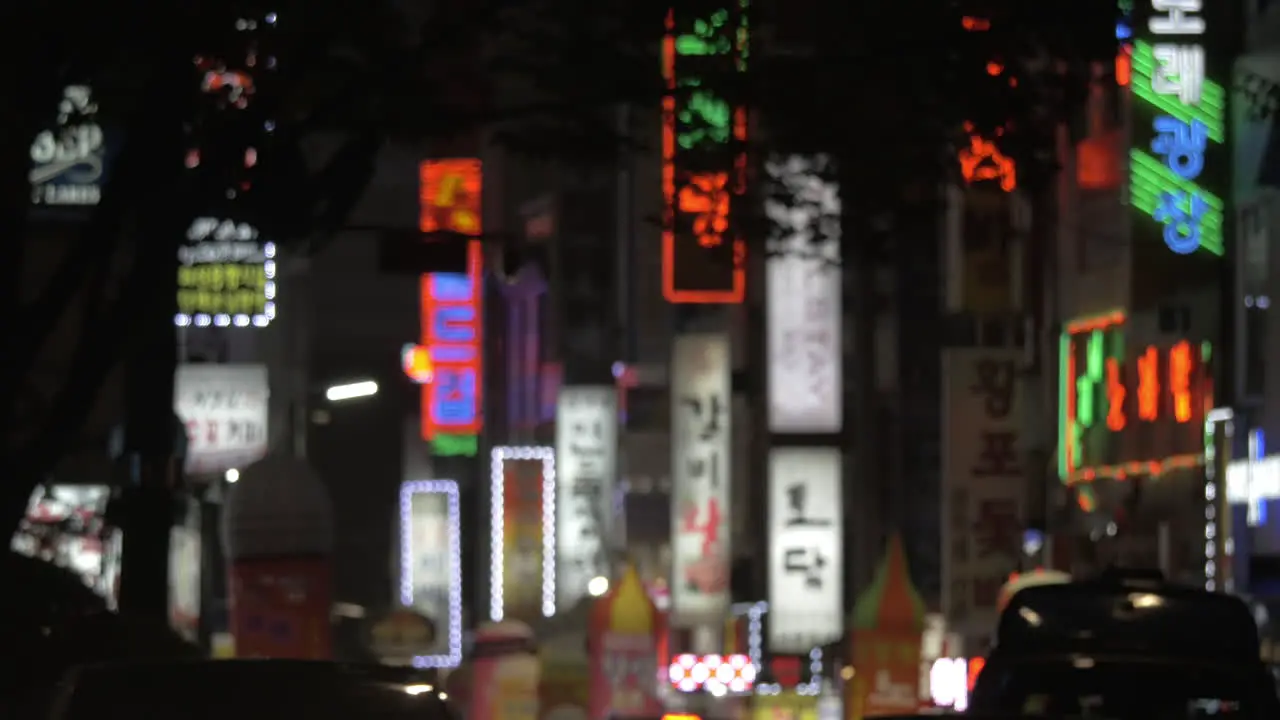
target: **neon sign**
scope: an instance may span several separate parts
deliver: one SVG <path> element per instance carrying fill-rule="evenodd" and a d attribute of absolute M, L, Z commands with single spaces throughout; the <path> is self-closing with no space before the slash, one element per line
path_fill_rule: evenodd
<path fill-rule="evenodd" d="M 1224 253 L 1224 200 L 1205 186 L 1204 174 L 1214 165 L 1213 154 L 1225 142 L 1225 88 L 1206 77 L 1205 31 L 1207 27 L 1200 0 L 1151 0 L 1145 28 L 1148 40 L 1134 39 L 1128 76 L 1134 96 L 1150 109 L 1150 120 L 1136 119 L 1134 127 L 1143 129 L 1130 149 L 1131 205 L 1157 223 L 1164 243 L 1175 254 L 1188 255 L 1202 248 L 1218 257 Z"/>
<path fill-rule="evenodd" d="M 426 349 L 427 357 L 413 359 L 411 378 L 422 383 L 422 437 L 430 443 L 435 454 L 474 456 L 478 451 L 478 434 L 482 426 L 482 338 L 483 276 L 482 247 L 478 240 L 468 241 L 467 273 L 435 273 L 421 276 L 421 346 Z M 420 230 L 425 233 L 451 232 L 474 237 L 481 232 L 481 202 L 482 170 L 480 160 L 469 159 L 425 161 L 420 167 L 421 195 Z"/>
<path fill-rule="evenodd" d="M 1203 454 L 1203 434 L 1205 410 L 1212 405 L 1212 390 L 1209 345 L 1182 340 L 1167 346 L 1125 347 L 1124 313 L 1116 312 L 1071 323 L 1060 339 L 1060 432 L 1059 475 L 1066 484 L 1103 477 L 1118 479 L 1137 474 L 1155 475 L 1171 469 L 1199 465 Z"/>
<path fill-rule="evenodd" d="M 745 297 L 745 241 L 735 222 L 736 205 L 746 192 L 747 164 L 746 154 L 747 110 L 727 97 L 726 88 L 712 87 L 705 78 L 731 76 L 746 69 L 749 36 L 747 14 L 748 0 L 740 0 L 736 5 L 702 13 L 668 11 L 662 57 L 662 69 L 668 93 L 663 102 L 663 250 L 664 294 L 668 302 L 686 304 L 711 303 L 741 303 Z"/>

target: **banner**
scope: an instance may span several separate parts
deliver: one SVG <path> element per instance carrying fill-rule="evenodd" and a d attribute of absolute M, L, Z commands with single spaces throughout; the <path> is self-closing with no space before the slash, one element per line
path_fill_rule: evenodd
<path fill-rule="evenodd" d="M 776 433 L 838 433 L 842 425 L 842 301 L 840 199 L 834 164 L 826 155 L 791 155 L 772 157 L 765 166 L 770 181 L 764 204 L 768 219 L 767 306 L 769 381 L 769 429 Z"/>
<path fill-rule="evenodd" d="M 672 613 L 674 625 L 685 626 L 705 623 L 720 625 L 729 606 L 730 541 L 729 526 L 731 471 L 731 357 L 728 337 L 720 334 L 677 336 L 674 345 L 672 396 L 672 555 Z"/>
<path fill-rule="evenodd" d="M 616 479 L 618 413 L 616 389 L 612 386 L 571 387 L 560 389 L 556 425 L 556 444 L 558 496 L 556 500 L 557 524 L 557 605 L 567 610 L 576 605 L 587 593 L 588 584 L 595 576 L 612 577 L 610 562 L 614 492 Z"/>
<path fill-rule="evenodd" d="M 232 468 L 244 468 L 265 456 L 268 442 L 268 379 L 266 365 L 238 365 L 184 364 L 177 369 L 175 381 L 175 412 L 187 429 L 188 443 L 185 472 L 195 474 L 220 473 Z"/>
<path fill-rule="evenodd" d="M 1019 432 L 1023 422 L 1019 368 L 1021 349 L 966 348 L 944 351 L 944 447 L 943 608 L 954 628 L 962 632 L 988 632 L 996 626 L 998 590 L 1018 565 L 1027 498 Z"/>
<path fill-rule="evenodd" d="M 422 614 L 434 624 L 437 633 L 427 652 L 414 658 L 417 667 L 456 667 L 462 660 L 462 572 L 460 526 L 461 513 L 458 484 L 449 480 L 403 482 L 400 492 L 400 604 Z"/>
<path fill-rule="evenodd" d="M 806 654 L 815 647 L 838 641 L 843 631 L 843 525 L 841 451 L 837 448 L 774 448 L 770 450 L 769 485 L 769 589 L 768 644 L 772 652 Z"/>
<path fill-rule="evenodd" d="M 920 673 L 920 633 L 903 630 L 866 629 L 853 631 L 852 643 L 856 673 L 852 681 L 846 684 L 846 717 L 852 720 L 890 715 L 914 715 L 919 707 L 918 688 Z"/>

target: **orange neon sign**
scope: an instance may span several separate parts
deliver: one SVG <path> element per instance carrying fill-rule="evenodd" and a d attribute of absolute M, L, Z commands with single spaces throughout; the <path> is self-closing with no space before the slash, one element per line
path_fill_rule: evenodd
<path fill-rule="evenodd" d="M 1137 368 L 1139 377 L 1138 394 L 1138 412 L 1140 420 L 1153 421 L 1157 420 L 1159 413 L 1160 384 L 1158 371 L 1159 363 L 1159 355 L 1156 347 L 1148 347 L 1137 359 Z"/>
<path fill-rule="evenodd" d="M 1180 423 L 1190 422 L 1192 415 L 1192 400 L 1191 383 L 1192 361 L 1190 344 L 1184 340 L 1175 345 L 1169 352 L 1169 383 L 1172 396 L 1175 418 Z"/>
<path fill-rule="evenodd" d="M 445 159 L 424 161 L 420 165 L 420 230 L 425 233 L 438 232 L 453 232 L 470 236 L 480 235 L 481 229 L 481 192 L 483 177 L 481 161 L 477 159 Z"/>
<path fill-rule="evenodd" d="M 1106 392 L 1108 400 L 1106 423 L 1108 428 L 1113 431 L 1119 431 L 1125 427 L 1126 421 L 1124 410 L 1124 403 L 1127 392 L 1121 378 L 1119 361 L 1115 358 L 1107 358 L 1106 363 Z"/>
<path fill-rule="evenodd" d="M 971 134 L 969 146 L 960 150 L 958 158 L 962 175 L 967 183 L 971 184 L 979 182 L 996 182 L 1004 192 L 1010 192 L 1017 188 L 1017 175 L 1014 161 L 1001 153 L 994 143 L 983 138 L 976 134 Z"/>
<path fill-rule="evenodd" d="M 719 247 L 723 242 L 723 237 L 729 227 L 730 198 L 728 188 L 728 173 L 699 173 L 690 175 L 689 182 L 679 193 L 679 209 L 694 216 L 693 231 L 697 236 L 699 245 L 705 248 Z"/>

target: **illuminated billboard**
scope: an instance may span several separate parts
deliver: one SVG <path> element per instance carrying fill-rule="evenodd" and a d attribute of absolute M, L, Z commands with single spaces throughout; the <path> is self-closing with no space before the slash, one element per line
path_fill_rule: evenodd
<path fill-rule="evenodd" d="M 555 454 L 551 447 L 495 447 L 491 452 L 490 511 L 490 620 L 497 622 L 507 619 L 530 621 L 554 615 L 556 610 L 556 491 L 557 484 Z"/>
<path fill-rule="evenodd" d="M 768 224 L 766 269 L 769 394 L 769 430 L 779 433 L 837 433 L 842 428 L 842 348 L 841 203 L 832 160 L 828 156 L 791 154 L 772 157 L 764 164 L 770 186 L 763 202 Z"/>
<path fill-rule="evenodd" d="M 422 359 L 430 369 L 430 380 L 422 383 L 422 435 L 436 454 L 474 456 L 478 451 L 477 437 L 482 426 L 483 253 L 479 239 L 468 243 L 467 273 L 431 273 L 420 277 L 421 318 L 421 345 L 430 357 Z M 420 230 L 424 233 L 453 233 L 477 237 L 481 231 L 481 190 L 483 177 L 481 161 L 473 159 L 425 160 L 420 167 Z"/>
<path fill-rule="evenodd" d="M 669 9 L 662 51 L 662 70 L 668 93 L 663 102 L 663 270 L 665 298 L 672 303 L 741 303 L 745 297 L 745 243 L 741 202 L 746 192 L 748 172 L 746 145 L 748 125 L 746 106 L 735 96 L 739 93 L 724 80 L 746 70 L 749 38 L 746 1 L 707 5 L 703 11 Z"/>
<path fill-rule="evenodd" d="M 1209 344 L 1187 340 L 1145 345 L 1126 343 L 1124 313 L 1117 312 L 1069 323 L 1060 339 L 1059 474 L 1063 483 L 1087 482 L 1097 478 L 1122 478 L 1133 475 L 1158 475 L 1171 469 L 1199 466 L 1203 458 L 1206 414 L 1213 402 L 1211 351 Z"/>
<path fill-rule="evenodd" d="M 730 603 L 729 583 L 730 563 L 730 514 L 732 470 L 731 437 L 732 408 L 730 347 L 728 337 L 722 334 L 689 334 L 675 338 L 672 365 L 672 494 L 672 573 L 671 592 L 673 624 L 678 627 L 722 621 Z"/>
<path fill-rule="evenodd" d="M 1222 54 L 1210 45 L 1214 35 L 1225 38 L 1233 32 L 1227 19 L 1229 11 L 1206 13 L 1201 1 L 1144 0 L 1134 5 L 1133 41 L 1130 62 L 1130 86 L 1134 98 L 1130 158 L 1130 204 L 1139 212 L 1134 224 L 1135 240 L 1158 237 L 1168 251 L 1185 256 L 1202 249 L 1218 257 L 1224 253 L 1225 196 L 1229 157 L 1223 150 L 1226 139 L 1226 91 L 1222 84 L 1214 81 L 1215 55 Z"/>
<path fill-rule="evenodd" d="M 617 468 L 618 394 L 615 386 L 569 386 L 560 388 L 556 417 L 556 454 L 558 465 L 557 479 L 560 490 L 556 503 L 557 513 L 558 606 L 573 609 L 588 593 L 589 584 L 596 577 L 612 578 L 611 560 L 614 507 Z"/>
<path fill-rule="evenodd" d="M 246 223 L 223 218 L 206 216 L 195 218 L 188 230 L 186 240 L 179 248 L 178 291 L 178 313 L 174 319 L 178 326 L 265 327 L 274 319 L 276 312 L 276 249 L 274 243 L 262 241 L 256 228 Z"/>
<path fill-rule="evenodd" d="M 771 448 L 769 457 L 768 498 L 769 531 L 768 618 L 769 648 L 776 653 L 807 653 L 813 648 L 839 641 L 844 628 L 842 465 L 841 451 L 837 448 L 792 448 Z"/>

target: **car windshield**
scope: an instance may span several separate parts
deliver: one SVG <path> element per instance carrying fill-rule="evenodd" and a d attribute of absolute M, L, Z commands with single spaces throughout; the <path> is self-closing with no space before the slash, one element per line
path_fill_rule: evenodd
<path fill-rule="evenodd" d="M 288 717 L 388 720 L 448 720 L 448 712 L 431 687 L 389 673 L 329 663 L 225 661 L 196 663 L 107 665 L 82 668 L 71 675 L 53 711 L 54 720 L 95 720 L 104 717 L 204 720 L 222 719 L 249 720 Z"/>
<path fill-rule="evenodd" d="M 999 669 L 988 667 L 982 679 L 983 710 L 1017 714 L 1029 717 L 1094 718 L 1101 720 L 1197 720 L 1222 717 L 1231 720 L 1260 720 L 1277 717 L 1274 693 L 1254 672 L 1221 666 L 1148 662 L 1133 660 L 1109 661 L 1078 658 L 1073 661 L 1021 662 Z"/>

